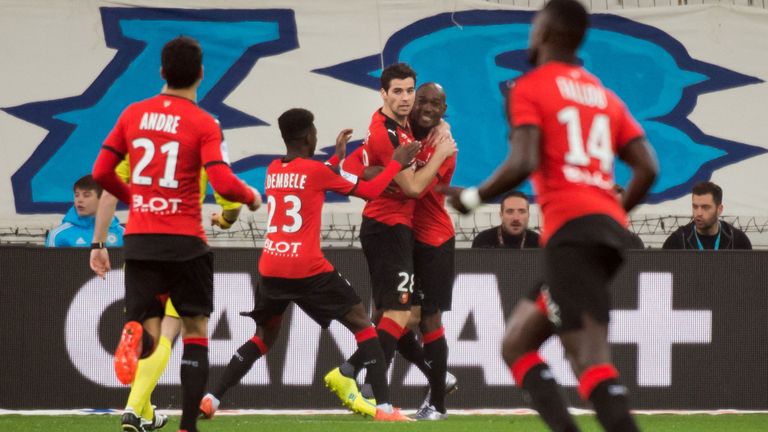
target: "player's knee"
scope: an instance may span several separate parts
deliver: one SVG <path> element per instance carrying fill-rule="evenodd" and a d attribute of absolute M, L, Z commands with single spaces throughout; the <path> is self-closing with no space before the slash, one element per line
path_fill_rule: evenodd
<path fill-rule="evenodd" d="M 434 313 L 423 313 L 419 325 L 422 333 L 430 333 L 435 331 L 439 329 L 443 326 L 441 317 L 443 316 L 439 311 Z"/>
<path fill-rule="evenodd" d="M 519 342 L 513 338 L 509 337 L 509 332 L 504 338 L 502 342 L 501 351 L 502 357 L 507 365 L 512 365 L 520 356 L 524 354 L 524 350 L 520 346 Z"/>

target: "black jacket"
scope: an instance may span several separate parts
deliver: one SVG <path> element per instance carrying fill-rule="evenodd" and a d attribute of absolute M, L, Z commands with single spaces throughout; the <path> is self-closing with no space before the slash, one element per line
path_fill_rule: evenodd
<path fill-rule="evenodd" d="M 750 241 L 744 232 L 723 221 L 720 221 L 720 239 L 719 250 L 744 249 L 751 250 L 752 246 Z M 667 238 L 663 245 L 663 249 L 687 249 L 698 250 L 698 243 L 696 237 L 694 223 L 690 222 L 689 224 L 680 227 Z M 702 241 L 702 244 L 705 249 L 713 249 L 712 242 Z M 700 241 L 703 236 L 699 235 Z"/>
<path fill-rule="evenodd" d="M 481 232 L 475 237 L 472 244 L 471 248 L 504 248 L 523 249 L 538 248 L 540 243 L 539 241 L 540 237 L 539 234 L 532 230 L 526 229 L 524 235 L 514 236 L 502 230 L 499 225 Z M 499 234 L 501 234 L 501 241 L 499 241 Z M 525 242 L 521 245 L 522 239 Z"/>

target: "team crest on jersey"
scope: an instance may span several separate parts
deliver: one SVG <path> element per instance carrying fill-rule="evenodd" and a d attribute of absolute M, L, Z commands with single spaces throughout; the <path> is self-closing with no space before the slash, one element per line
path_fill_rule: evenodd
<path fill-rule="evenodd" d="M 446 91 L 448 102 L 447 117 L 457 142 L 471 143 L 471 151 L 459 151 L 453 182 L 459 185 L 479 184 L 506 157 L 508 126 L 503 107 L 509 82 L 530 69 L 527 59 L 528 37 L 533 11 L 474 10 L 436 15 L 418 21 L 394 33 L 387 41 L 382 52 L 314 71 L 355 84 L 378 90 L 381 64 L 408 63 L 418 72 L 419 82 L 439 82 Z M 613 15 L 595 14 L 590 17 L 592 26 L 580 53 L 584 65 L 622 98 L 645 130 L 660 160 L 661 174 L 646 200 L 652 204 L 687 195 L 695 182 L 710 178 L 714 170 L 767 152 L 762 148 L 705 134 L 688 119 L 701 94 L 763 82 L 759 79 L 691 58 L 684 46 L 670 35 L 656 28 Z M 625 165 L 617 163 L 616 176 L 618 183 L 626 183 L 630 173 Z"/>
<path fill-rule="evenodd" d="M 399 300 L 401 304 L 408 304 L 409 298 L 410 298 L 410 294 L 407 292 L 402 292 L 401 294 L 400 292 Z"/>

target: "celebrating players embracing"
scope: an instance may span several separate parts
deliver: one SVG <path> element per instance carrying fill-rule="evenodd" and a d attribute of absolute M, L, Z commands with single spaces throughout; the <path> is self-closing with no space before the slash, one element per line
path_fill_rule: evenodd
<path fill-rule="evenodd" d="M 327 190 L 372 200 L 378 196 L 401 170 L 408 165 L 419 150 L 415 143 L 395 149 L 385 170 L 373 181 L 367 182 L 350 175 L 341 176 L 322 163 L 311 159 L 314 154 L 317 142 L 317 134 L 312 113 L 304 109 L 291 109 L 282 114 L 277 121 L 287 149 L 286 157 L 271 162 L 266 171 L 265 192 L 268 197 L 268 224 L 265 245 L 259 261 L 259 279 L 255 296 L 255 307 L 249 314 L 257 324 L 255 335 L 237 350 L 213 391 L 205 396 L 199 408 L 205 417 L 210 418 L 215 414 L 221 399 L 228 389 L 237 384 L 259 358 L 266 354 L 278 336 L 284 311 L 292 301 L 325 329 L 336 319 L 354 333 L 358 346 L 355 356 L 361 359 L 371 378 L 377 405 L 369 407 L 377 421 L 406 421 L 410 420 L 389 404 L 389 390 L 386 379 L 386 365 L 379 340 L 361 301 L 351 286 L 324 257 L 320 248 L 320 232 L 321 212 Z M 355 381 L 339 382 L 338 392 L 345 392 Z M 362 397 L 357 403 L 367 403 Z"/>
<path fill-rule="evenodd" d="M 577 427 L 567 410 L 551 371 L 537 351 L 553 333 L 559 336 L 579 383 L 579 395 L 594 406 L 599 421 L 606 431 L 638 431 L 630 412 L 625 388 L 618 382 L 618 372 L 611 363 L 610 348 L 607 340 L 610 302 L 608 285 L 622 263 L 623 251 L 630 240 L 626 228 L 627 212 L 640 202 L 654 181 L 658 165 L 640 127 L 619 98 L 603 86 L 599 80 L 578 64 L 576 52 L 588 28 L 589 16 L 577 0 L 552 0 L 535 16 L 530 41 L 530 57 L 536 68 L 517 79 L 510 91 L 507 106 L 510 125 L 510 156 L 480 188 L 447 191 L 457 209 L 466 211 L 516 186 L 531 174 L 543 214 L 544 282 L 530 297 L 519 302 L 510 319 L 502 347 L 503 356 L 518 385 L 529 394 L 533 405 L 550 428 L 556 431 L 577 431 Z M 621 204 L 613 190 L 614 158 L 616 154 L 630 166 L 633 174 Z"/>

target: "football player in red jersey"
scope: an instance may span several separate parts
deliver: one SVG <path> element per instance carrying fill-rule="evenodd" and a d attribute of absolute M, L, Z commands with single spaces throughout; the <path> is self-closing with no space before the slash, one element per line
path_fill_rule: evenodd
<path fill-rule="evenodd" d="M 213 256 L 206 242 L 201 217 L 199 177 L 203 166 L 215 190 L 227 199 L 248 204 L 253 211 L 261 204 L 261 196 L 234 176 L 222 152 L 222 133 L 217 120 L 196 105 L 196 91 L 203 76 L 202 51 L 196 40 L 181 36 L 163 46 L 160 71 L 167 84 L 161 94 L 127 107 L 108 136 L 94 165 L 93 176 L 105 189 L 130 206 L 125 238 L 126 323 L 115 356 L 115 366 L 118 379 L 125 384 L 131 383 L 135 375 L 138 359 L 149 357 L 157 343 L 141 324 L 149 320 L 160 320 L 164 313 L 163 297 L 169 295 L 182 320 L 184 346 L 181 370 L 183 393 L 180 431 L 195 432 L 199 405 L 208 376 L 208 319 L 213 307 Z M 115 167 L 129 154 L 131 178 L 129 186 L 115 174 Z M 123 421 L 123 430 L 133 430 L 128 426 Z"/>
<path fill-rule="evenodd" d="M 445 395 L 457 389 L 456 378 L 447 372 L 448 349 L 442 323 L 442 312 L 450 310 L 454 275 L 455 234 L 452 220 L 445 209 L 444 196 L 436 190 L 438 186 L 448 187 L 455 168 L 456 157 L 452 155 L 444 159 L 432 181 L 416 200 L 412 220 L 412 229 L 415 242 L 413 251 L 414 267 L 414 297 L 408 326 L 398 340 L 397 349 L 405 359 L 417 366 L 429 380 L 429 393 L 414 418 L 418 420 L 441 420 L 447 418 L 444 402 Z M 418 87 L 413 109 L 409 115 L 409 121 L 415 138 L 422 142 L 422 149 L 416 157 L 416 169 L 424 167 L 438 150 L 441 140 L 452 142 L 449 125 L 442 120 L 447 109 L 446 96 L 442 86 L 436 83 L 425 83 Z M 362 146 L 341 162 L 341 170 L 372 179 L 382 170 L 382 166 L 364 166 Z M 409 328 L 419 327 L 422 334 L 423 348 Z M 356 397 L 370 397 L 364 392 Z M 343 370 L 355 365 L 343 365 Z M 377 311 L 376 317 L 381 318 L 381 311 Z M 354 370 L 354 376 L 360 371 Z"/>
<path fill-rule="evenodd" d="M 407 326 L 411 310 L 414 278 L 413 265 L 413 244 L 412 219 L 417 197 L 431 184 L 443 161 L 455 153 L 456 148 L 452 138 L 448 137 L 437 146 L 433 156 L 422 168 L 405 170 L 395 177 L 396 191 L 392 193 L 388 192 L 367 203 L 363 211 L 360 239 L 368 264 L 372 284 L 374 305 L 382 316 L 377 325 L 377 331 L 385 357 L 387 366 L 391 363 L 399 339 Z M 398 147 L 414 141 L 408 120 L 414 101 L 416 73 L 404 62 L 385 67 L 381 75 L 381 94 L 384 105 L 373 114 L 367 137 L 361 148 L 364 166 L 386 166 L 391 159 L 392 152 Z M 333 385 L 333 376 L 350 378 L 363 366 L 359 356 L 352 356 L 348 362 L 351 366 L 331 371 L 326 377 L 326 383 Z"/>
<path fill-rule="evenodd" d="M 578 431 L 561 397 L 551 371 L 536 351 L 553 333 L 559 336 L 579 382 L 578 395 L 592 403 L 599 421 L 607 431 L 638 431 L 629 409 L 626 390 L 619 382 L 618 373 L 612 364 L 607 340 L 610 302 L 609 284 L 622 262 L 622 253 L 629 239 L 626 213 L 639 203 L 651 186 L 657 174 L 657 162 L 642 130 L 619 98 L 579 64 L 576 54 L 589 25 L 589 15 L 577 0 L 551 0 L 534 18 L 530 41 L 530 57 L 535 68 L 517 79 L 510 90 L 507 106 L 510 125 L 510 156 L 492 176 L 478 188 L 448 190 L 453 206 L 462 211 L 467 211 L 517 185 L 530 175 L 543 213 L 544 283 L 535 295 L 521 301 L 513 311 L 503 343 L 503 356 L 518 385 L 530 395 L 533 406 L 553 431 Z M 632 177 L 621 203 L 613 190 L 614 156 L 625 161 L 632 168 Z"/>
<path fill-rule="evenodd" d="M 354 176 L 337 174 L 324 164 L 312 159 L 317 143 L 317 134 L 312 113 L 304 109 L 291 109 L 280 115 L 278 123 L 288 151 L 285 157 L 274 161 L 267 168 L 265 184 L 268 212 L 267 235 L 259 263 L 260 280 L 257 285 L 255 308 L 249 314 L 257 323 L 255 335 L 238 349 L 213 391 L 205 396 L 199 408 L 205 417 L 210 418 L 214 415 L 225 392 L 240 381 L 257 359 L 266 354 L 278 336 L 282 315 L 292 301 L 324 328 L 328 327 L 332 320 L 337 320 L 353 332 L 358 344 L 357 356 L 363 359 L 371 377 L 377 405 L 371 407 L 374 419 L 384 421 L 410 421 L 390 404 L 384 356 L 375 330 L 360 299 L 349 284 L 324 257 L 320 248 L 320 228 L 322 208 L 327 190 L 371 200 L 378 196 L 401 170 L 409 165 L 419 148 L 417 142 L 402 146 L 392 152 L 392 158 L 380 176 L 370 182 L 360 181 Z M 340 388 L 333 391 L 344 393 L 352 380 Z"/>

